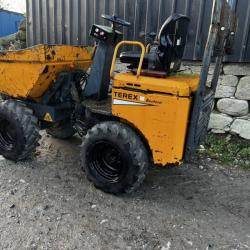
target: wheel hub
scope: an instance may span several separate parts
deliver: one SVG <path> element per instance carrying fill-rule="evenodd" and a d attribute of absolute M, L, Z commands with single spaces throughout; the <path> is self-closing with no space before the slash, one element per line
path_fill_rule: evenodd
<path fill-rule="evenodd" d="M 92 170 L 93 169 L 103 178 L 107 181 L 111 183 L 115 183 L 119 182 L 120 179 L 123 172 L 124 168 L 123 160 L 120 152 L 118 148 L 113 145 L 109 142 L 102 141 L 95 144 L 91 151 L 93 151 L 89 154 L 92 156 L 90 162 Z"/>

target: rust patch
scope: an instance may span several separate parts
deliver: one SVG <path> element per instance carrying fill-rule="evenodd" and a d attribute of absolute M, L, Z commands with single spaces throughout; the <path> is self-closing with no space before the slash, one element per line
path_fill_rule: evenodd
<path fill-rule="evenodd" d="M 155 149 L 155 153 L 164 153 L 162 151 L 156 150 Z"/>
<path fill-rule="evenodd" d="M 44 69 L 42 73 L 43 74 L 47 74 L 49 71 L 49 66 L 47 65 Z"/>

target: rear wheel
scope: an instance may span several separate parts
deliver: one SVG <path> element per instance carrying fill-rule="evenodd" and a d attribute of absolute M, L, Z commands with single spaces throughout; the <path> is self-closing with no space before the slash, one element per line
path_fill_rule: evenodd
<path fill-rule="evenodd" d="M 33 114 L 33 111 L 20 102 L 12 100 L 8 100 L 0 103 L 0 155 L 2 155 L 7 159 L 15 161 L 20 161 L 25 159 L 30 158 L 35 151 L 37 146 L 39 146 L 38 142 L 41 137 L 39 133 L 39 128 L 37 124 L 38 120 Z"/>
<path fill-rule="evenodd" d="M 81 155 L 83 167 L 87 174 L 88 179 L 93 182 L 96 187 L 108 193 L 118 194 L 121 193 L 129 193 L 135 191 L 140 186 L 144 179 L 149 166 L 149 161 L 147 149 L 139 137 L 130 127 L 118 122 L 104 122 L 93 127 L 88 133 L 86 137 L 83 141 Z"/>
<path fill-rule="evenodd" d="M 61 121 L 55 124 L 51 127 L 47 129 L 46 130 L 48 134 L 55 138 L 64 140 L 69 139 L 75 135 L 76 131 L 73 127 L 73 126 L 70 120 L 63 120 L 65 121 Z"/>

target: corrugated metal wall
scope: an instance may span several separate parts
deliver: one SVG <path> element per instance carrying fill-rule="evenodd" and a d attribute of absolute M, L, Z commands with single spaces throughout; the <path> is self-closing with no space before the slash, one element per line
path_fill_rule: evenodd
<path fill-rule="evenodd" d="M 18 31 L 18 27 L 20 23 L 24 18 L 25 17 L 21 14 L 13 12 L 2 10 L 0 10 L 0 37 L 3 37 L 14 33 Z"/>
<path fill-rule="evenodd" d="M 205 45 L 208 32 L 212 6 L 212 0 L 27 0 L 28 46 L 40 43 L 57 44 L 72 44 L 76 45 L 93 43 L 93 41 L 89 36 L 89 31 L 93 23 L 104 24 L 104 22 L 100 17 L 102 13 L 112 14 L 115 13 L 121 17 L 131 22 L 134 25 L 129 29 L 124 29 L 125 39 L 142 40 L 139 35 L 141 33 L 158 31 L 163 23 L 169 15 L 174 12 L 182 13 L 191 17 L 191 26 L 189 31 L 188 42 L 185 53 L 185 59 L 194 60 L 201 59 Z M 250 31 L 250 0 L 229 0 L 236 10 L 239 20 L 239 28 L 237 32 L 236 42 L 235 46 L 236 50 L 234 55 L 227 58 L 228 61 L 241 62 L 250 62 L 250 41 L 249 37 Z"/>

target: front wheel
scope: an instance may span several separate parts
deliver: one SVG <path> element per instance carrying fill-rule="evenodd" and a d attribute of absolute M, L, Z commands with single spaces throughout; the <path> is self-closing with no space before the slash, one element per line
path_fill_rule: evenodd
<path fill-rule="evenodd" d="M 145 178 L 149 165 L 149 159 L 147 150 L 144 144 L 138 135 L 129 127 L 119 122 L 104 122 L 93 127 L 88 133 L 83 141 L 81 153 L 82 164 L 87 174 L 88 179 L 93 182 L 95 186 L 105 192 L 114 194 L 125 193 L 130 193 L 136 190 L 141 185 Z"/>

